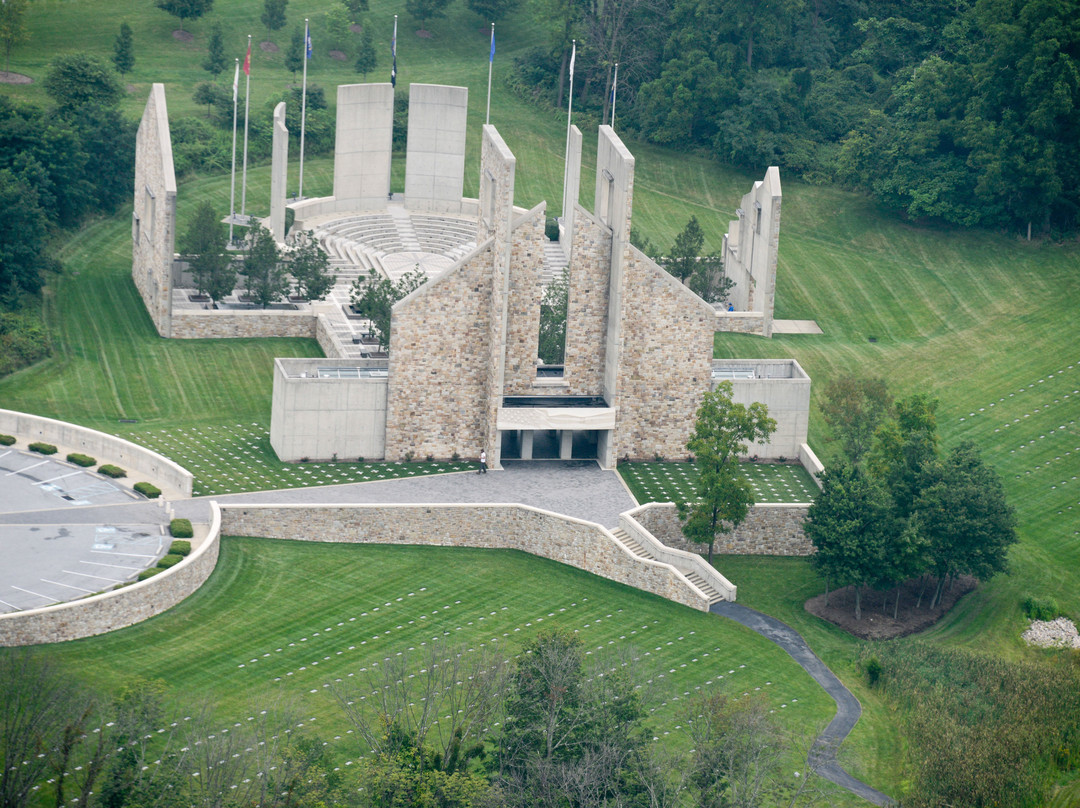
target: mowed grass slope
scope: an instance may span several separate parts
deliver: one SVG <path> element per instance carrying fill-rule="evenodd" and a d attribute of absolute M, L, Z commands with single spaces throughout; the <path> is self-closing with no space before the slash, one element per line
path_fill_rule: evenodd
<path fill-rule="evenodd" d="M 834 704 L 788 656 L 768 641 L 742 627 L 564 565 L 512 551 L 303 543 L 226 537 L 215 573 L 199 591 L 169 612 L 138 625 L 97 638 L 51 646 L 44 651 L 103 688 L 115 688 L 120 677 L 162 678 L 173 698 L 168 721 L 183 720 L 203 698 L 213 703 L 222 721 L 245 721 L 259 695 L 278 689 L 297 698 L 305 721 L 315 720 L 313 731 L 334 744 L 342 758 L 365 754 L 329 691 L 332 683 L 363 677 L 386 658 L 401 653 L 412 654 L 417 673 L 432 643 L 467 653 L 494 648 L 511 660 L 542 629 L 573 631 L 583 641 L 587 662 L 616 653 L 635 657 L 649 695 L 648 725 L 657 740 L 684 746 L 685 708 L 693 695 L 719 687 L 735 695 L 764 695 L 799 740 L 807 741 L 833 717 Z"/>

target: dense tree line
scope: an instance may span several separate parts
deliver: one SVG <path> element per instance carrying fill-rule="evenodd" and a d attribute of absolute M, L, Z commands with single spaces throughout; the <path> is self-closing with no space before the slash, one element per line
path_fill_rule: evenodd
<path fill-rule="evenodd" d="M 821 782 L 789 772 L 790 753 L 802 756 L 763 698 L 715 692 L 687 699 L 678 719 L 688 742 L 664 750 L 646 724 L 650 706 L 662 693 L 663 672 L 647 670 L 644 656 L 632 650 L 588 656 L 577 634 L 548 630 L 527 641 L 514 660 L 492 647 L 473 649 L 438 643 L 374 661 L 330 685 L 333 704 L 351 729 L 344 748 L 327 747 L 283 690 L 252 691 L 246 720 L 227 721 L 208 704 L 185 707 L 186 716 L 171 715 L 165 705 L 172 700 L 164 682 L 132 678 L 110 695 L 84 685 L 45 655 L 24 649 L 7 649 L 0 656 L 0 802 L 6 808 L 73 803 L 90 808 L 172 808 L 176 806 L 356 806 L 360 808 L 579 808 L 599 807 L 813 805 Z M 334 757 L 348 754 L 346 766 Z"/>
<path fill-rule="evenodd" d="M 912 218 L 1043 233 L 1075 229 L 1080 205 L 1080 51 L 1079 0 L 923 0 L 907 4 L 892 0 L 871 4 L 856 0 L 742 0 L 539 0 L 535 8 L 547 41 L 517 58 L 510 83 L 522 96 L 565 109 L 571 39 L 578 43 L 573 89 L 575 115 L 608 123 L 614 63 L 619 63 L 618 126 L 640 137 L 679 149 L 705 149 L 721 161 L 758 171 L 771 163 L 813 182 L 836 181 L 870 193 Z"/>

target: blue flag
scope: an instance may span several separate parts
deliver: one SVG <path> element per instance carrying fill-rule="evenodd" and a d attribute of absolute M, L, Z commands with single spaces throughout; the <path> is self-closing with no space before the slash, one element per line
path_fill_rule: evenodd
<path fill-rule="evenodd" d="M 306 58 L 311 60 L 313 53 L 312 40 L 310 34 L 309 27 L 306 23 L 305 28 L 305 38 Z"/>
<path fill-rule="evenodd" d="M 489 62 L 493 63 L 495 54 L 495 40 L 494 25 L 492 28 L 490 49 Z"/>

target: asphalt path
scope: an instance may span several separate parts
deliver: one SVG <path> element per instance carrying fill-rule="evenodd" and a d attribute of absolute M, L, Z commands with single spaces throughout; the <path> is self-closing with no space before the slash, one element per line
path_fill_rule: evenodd
<path fill-rule="evenodd" d="M 837 711 L 835 717 L 812 745 L 808 758 L 809 766 L 820 776 L 879 806 L 893 805 L 894 801 L 887 795 L 876 790 L 847 773 L 835 758 L 840 745 L 853 729 L 861 714 L 861 706 L 855 697 L 814 653 L 799 633 L 779 620 L 739 604 L 730 602 L 719 602 L 711 606 L 710 612 L 736 621 L 775 643 L 789 654 L 837 703 Z"/>

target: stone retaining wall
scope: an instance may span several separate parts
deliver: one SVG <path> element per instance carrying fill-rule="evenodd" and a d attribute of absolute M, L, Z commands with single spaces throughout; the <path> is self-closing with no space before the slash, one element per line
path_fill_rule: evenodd
<path fill-rule="evenodd" d="M 743 523 L 732 533 L 717 541 L 714 548 L 715 553 L 728 554 L 804 556 L 813 553 L 813 546 L 806 536 L 802 527 L 809 508 L 808 504 L 767 503 L 754 506 Z M 703 544 L 690 546 L 683 535 L 675 506 L 670 503 L 650 503 L 628 513 L 666 546 L 703 553 Z"/>
<path fill-rule="evenodd" d="M 129 472 L 129 477 L 142 477 L 169 493 L 171 489 L 185 497 L 191 497 L 193 488 L 193 474 L 172 461 L 150 450 L 124 439 L 74 424 L 15 411 L 0 409 L 0 433 L 11 434 L 28 442 L 40 441 L 55 444 L 67 451 L 77 451 L 94 457 L 101 463 L 110 463 L 120 466 Z"/>
<path fill-rule="evenodd" d="M 738 312 L 716 311 L 715 331 L 719 332 L 742 333 L 764 335 L 765 325 L 765 315 L 759 312 Z"/>
<path fill-rule="evenodd" d="M 414 544 L 520 550 L 579 568 L 703 611 L 708 609 L 707 598 L 670 565 L 635 557 L 602 526 L 522 505 L 443 505 L 293 506 L 230 505 L 222 509 L 222 529 L 225 534 L 297 540 L 391 544 Z"/>
<path fill-rule="evenodd" d="M 325 357 L 331 359 L 344 358 L 344 354 L 339 343 L 335 337 L 328 318 L 326 314 L 319 314 L 316 320 L 315 334 L 315 338 L 323 351 Z"/>
<path fill-rule="evenodd" d="M 173 313 L 171 337 L 182 339 L 199 339 L 293 337 L 316 338 L 316 317 L 308 310 L 257 310 L 243 311 L 201 310 L 178 310 Z"/>
<path fill-rule="evenodd" d="M 219 555 L 220 513 L 216 503 L 212 503 L 212 521 L 207 538 L 181 563 L 149 579 L 102 594 L 75 601 L 42 608 L 0 615 L 0 646 L 18 646 L 67 641 L 101 634 L 138 623 L 173 607 L 195 592 L 212 573 Z"/>

